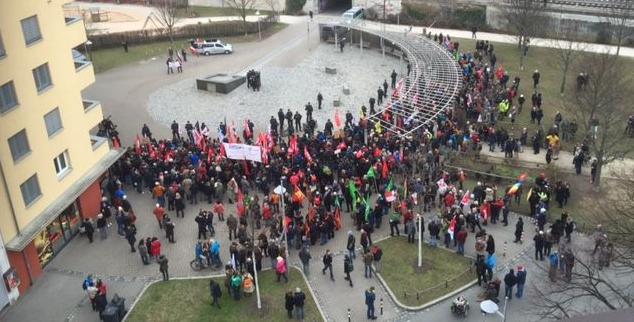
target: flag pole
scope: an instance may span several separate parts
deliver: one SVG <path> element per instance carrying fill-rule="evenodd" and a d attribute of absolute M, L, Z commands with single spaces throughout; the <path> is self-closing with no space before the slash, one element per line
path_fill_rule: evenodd
<path fill-rule="evenodd" d="M 422 219 L 420 214 L 417 214 L 418 226 L 418 266 L 419 268 L 422 267 Z"/>

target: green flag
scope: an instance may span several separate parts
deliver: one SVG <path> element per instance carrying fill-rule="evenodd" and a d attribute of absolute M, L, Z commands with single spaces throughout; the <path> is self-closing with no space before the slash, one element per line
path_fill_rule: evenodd
<path fill-rule="evenodd" d="M 390 177 L 390 179 L 386 188 L 386 191 L 390 191 L 394 190 L 394 187 L 392 179 Z"/>
<path fill-rule="evenodd" d="M 376 176 L 376 174 L 373 166 L 371 166 L 368 171 L 367 170 L 366 177 L 369 179 L 374 179 Z"/>
<path fill-rule="evenodd" d="M 369 218 L 371 211 L 369 199 L 369 195 L 364 201 L 365 205 L 365 218 L 366 222 L 369 222 Z"/>
<path fill-rule="evenodd" d="M 353 212 L 356 212 L 356 208 L 357 198 L 358 193 L 355 185 L 354 181 L 350 180 L 349 183 L 348 187 L 352 198 Z"/>

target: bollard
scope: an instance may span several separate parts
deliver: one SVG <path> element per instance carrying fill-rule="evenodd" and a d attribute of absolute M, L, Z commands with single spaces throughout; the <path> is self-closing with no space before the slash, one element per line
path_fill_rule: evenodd
<path fill-rule="evenodd" d="M 445 280 L 445 288 L 448 288 L 448 282 L 449 281 Z"/>
<path fill-rule="evenodd" d="M 416 299 L 419 300 L 419 292 L 416 292 Z"/>
<path fill-rule="evenodd" d="M 507 249 L 507 241 L 504 242 L 503 257 L 506 257 Z"/>
<path fill-rule="evenodd" d="M 407 294 L 404 290 L 404 297 L 407 298 Z"/>
<path fill-rule="evenodd" d="M 380 298 L 380 315 L 383 315 L 383 298 Z"/>
<path fill-rule="evenodd" d="M 520 244 L 523 244 L 524 238 L 524 233 L 523 230 L 520 238 Z"/>
<path fill-rule="evenodd" d="M 348 316 L 348 322 L 349 322 L 353 321 L 351 319 L 351 311 L 349 307 L 347 311 L 348 313 L 347 312 Z"/>

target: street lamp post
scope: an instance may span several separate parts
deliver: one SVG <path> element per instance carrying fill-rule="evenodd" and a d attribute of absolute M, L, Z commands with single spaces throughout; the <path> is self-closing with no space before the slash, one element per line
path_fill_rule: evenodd
<path fill-rule="evenodd" d="M 418 228 L 418 266 L 419 268 L 422 267 L 422 219 L 420 214 L 417 214 Z"/>
<path fill-rule="evenodd" d="M 261 35 L 260 20 L 260 13 L 258 9 L 256 12 L 258 27 L 259 40 L 261 41 L 262 39 Z"/>

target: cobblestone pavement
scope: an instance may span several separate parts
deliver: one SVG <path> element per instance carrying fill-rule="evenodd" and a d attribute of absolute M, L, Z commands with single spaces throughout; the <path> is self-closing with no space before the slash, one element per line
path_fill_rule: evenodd
<path fill-rule="evenodd" d="M 343 120 L 348 109 L 357 119 L 361 104 L 366 104 L 370 96 L 376 97 L 376 92 L 384 79 L 388 79 L 392 70 L 399 70 L 399 60 L 388 57 L 384 58 L 377 51 L 365 50 L 362 54 L 358 48 L 345 48 L 342 54 L 334 46 L 320 45 L 309 53 L 302 61 L 292 67 L 282 67 L 267 65 L 261 66 L 262 88 L 260 92 L 254 92 L 243 85 L 228 94 L 210 93 L 196 89 L 194 78 L 185 79 L 176 83 L 163 86 L 149 95 L 147 105 L 151 117 L 167 127 L 175 120 L 182 125 L 188 120 L 204 122 L 213 129 L 225 119 L 230 123 L 235 120 L 237 129 L 241 131 L 243 119 L 251 119 L 256 125 L 255 133 L 268 130 L 270 116 L 277 116 L 278 109 L 298 111 L 303 115 L 302 122 L 306 121 L 304 107 L 309 100 L 314 107 L 313 116 L 317 122 L 318 129 L 322 129 L 327 119 L 334 121 L 333 99 L 341 100 L 341 106 L 337 108 Z M 320 91 L 324 97 L 324 103 L 321 110 L 317 109 L 316 97 Z M 325 72 L 325 67 L 336 68 L 336 74 L 332 75 Z M 343 91 L 344 85 L 350 89 L 350 95 L 345 95 Z"/>

